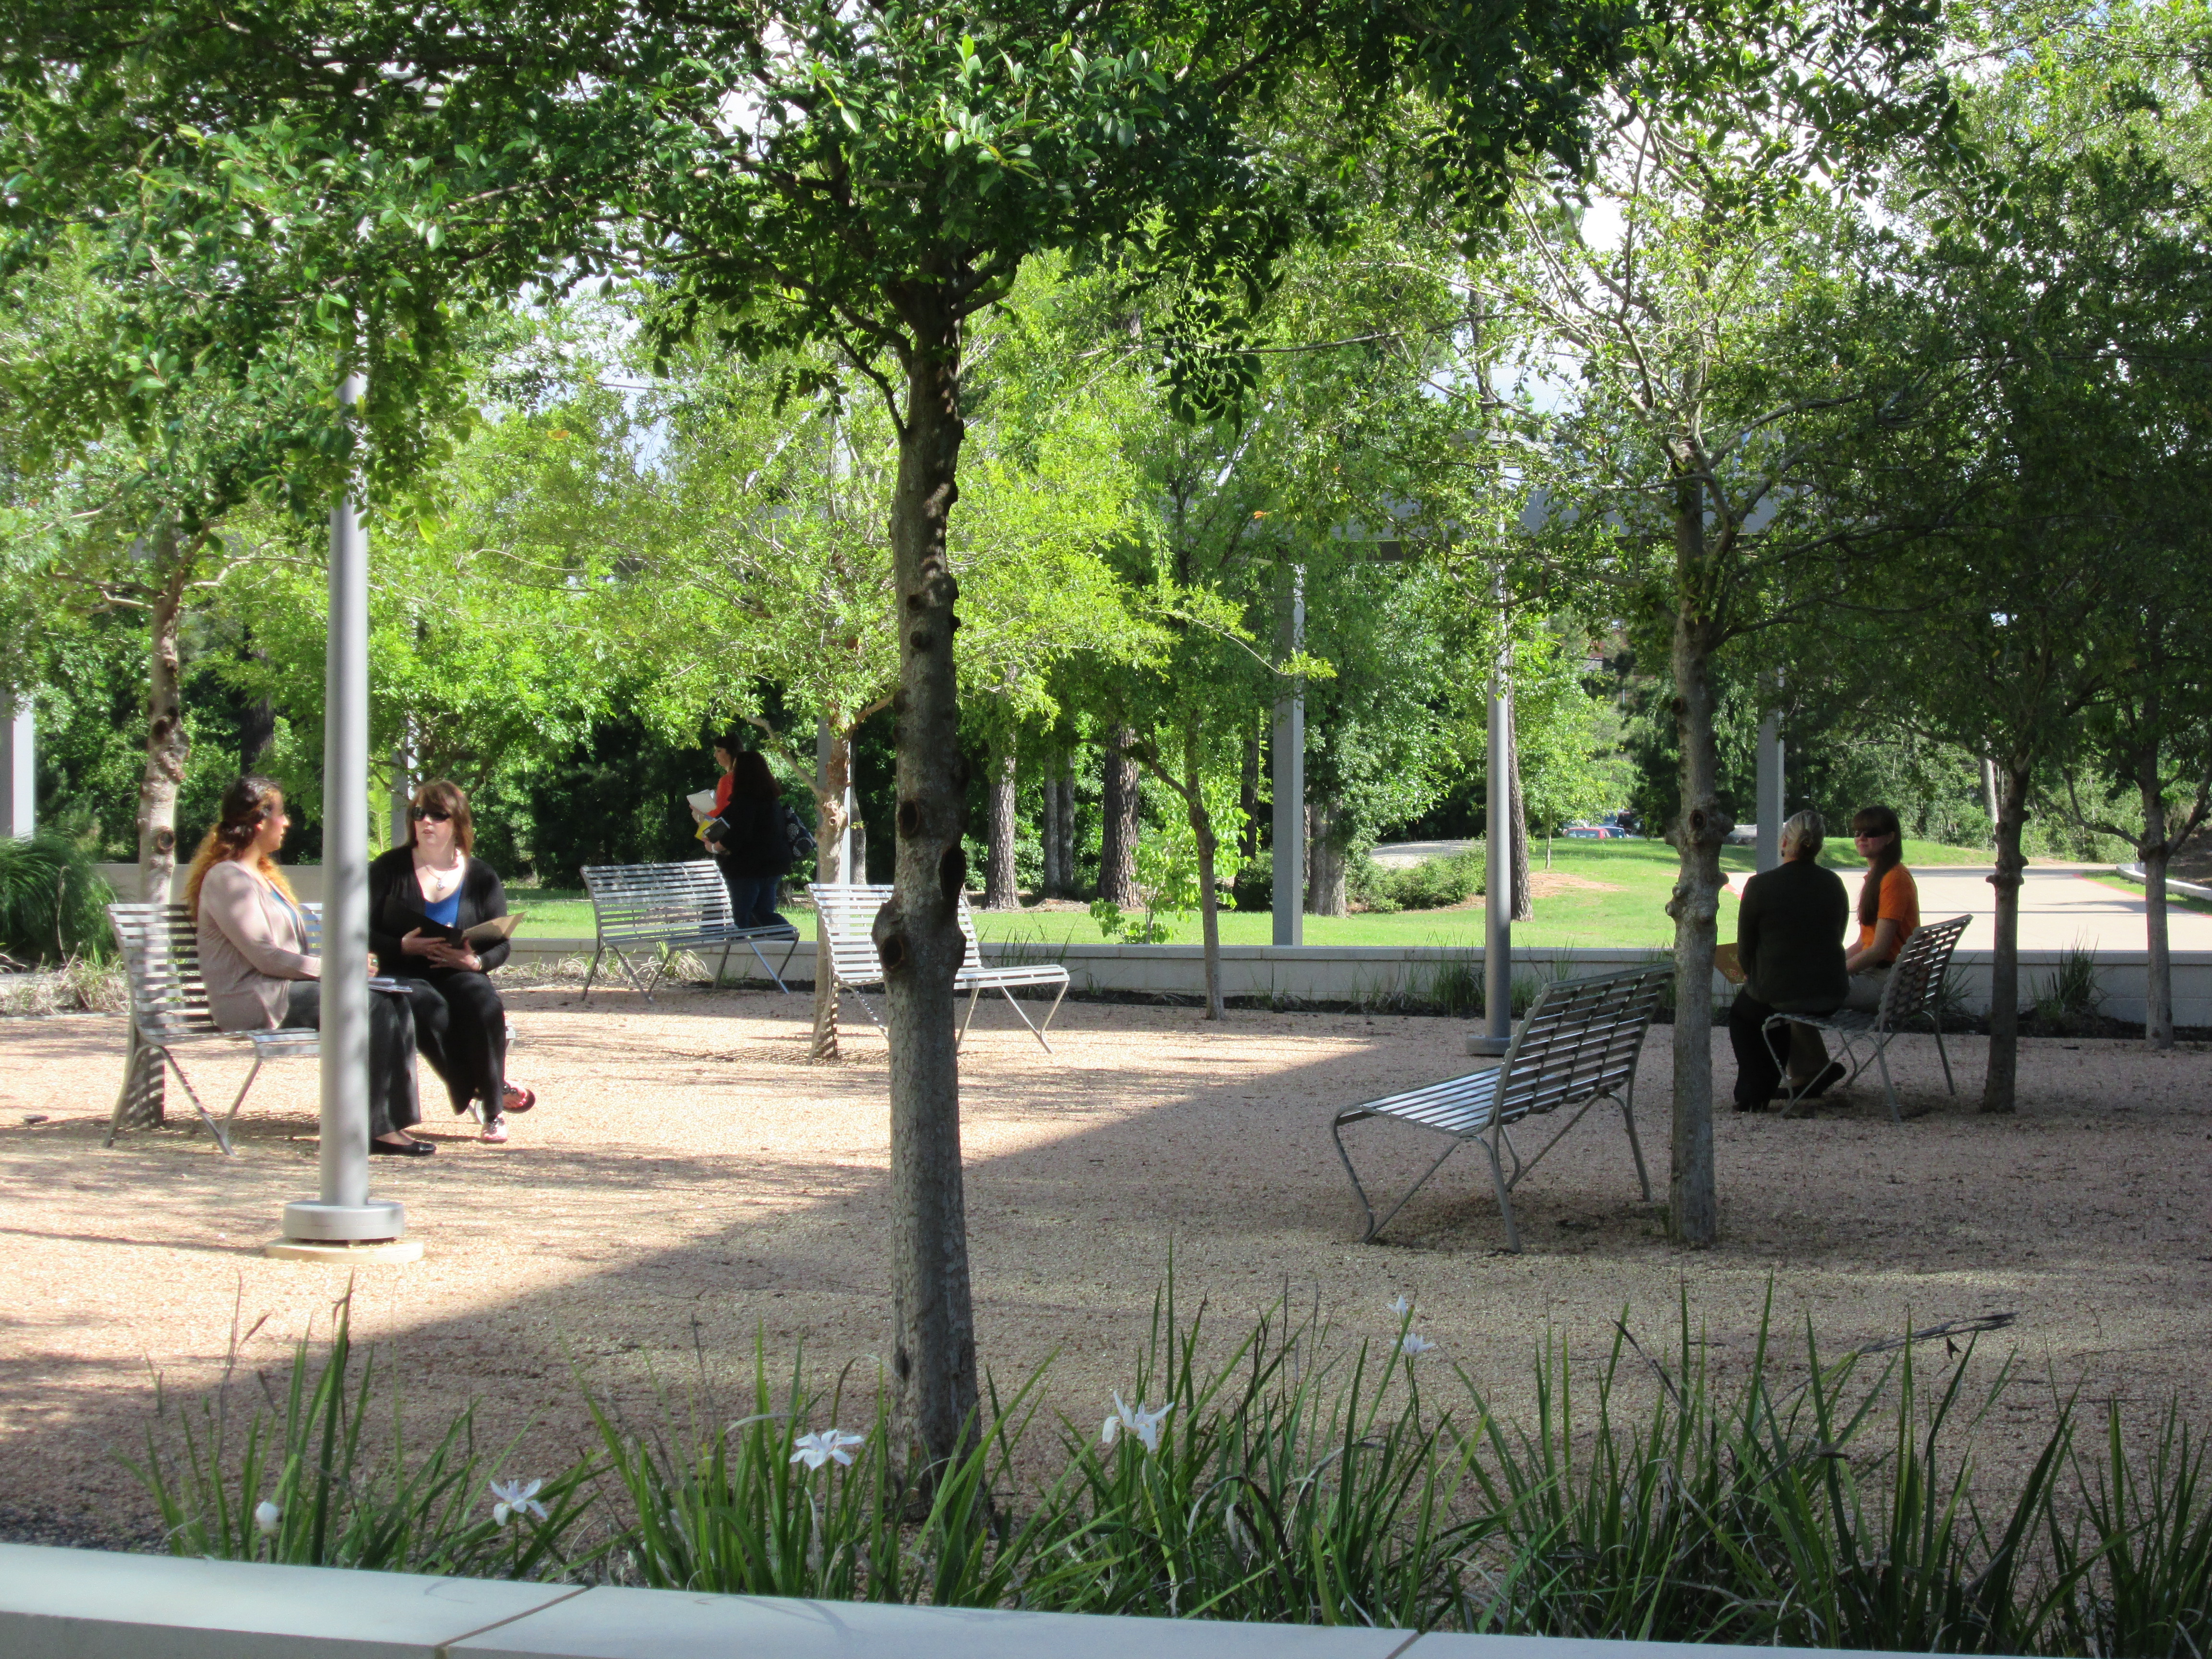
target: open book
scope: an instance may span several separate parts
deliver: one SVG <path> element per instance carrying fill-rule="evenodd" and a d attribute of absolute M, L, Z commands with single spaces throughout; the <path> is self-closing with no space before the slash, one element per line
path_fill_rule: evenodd
<path fill-rule="evenodd" d="M 449 943 L 475 946 L 485 945 L 509 939 L 519 927 L 521 918 L 514 913 L 487 919 L 465 928 L 426 921 L 420 928 L 426 936 L 441 936 Z"/>
<path fill-rule="evenodd" d="M 1741 985 L 1747 981 L 1747 975 L 1741 963 L 1738 944 L 1732 942 L 1717 945 L 1715 951 L 1714 966 L 1731 983 Z"/>

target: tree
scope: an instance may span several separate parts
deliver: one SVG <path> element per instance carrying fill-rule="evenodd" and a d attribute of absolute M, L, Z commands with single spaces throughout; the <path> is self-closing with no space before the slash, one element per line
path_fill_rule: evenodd
<path fill-rule="evenodd" d="M 900 448 L 890 519 L 901 656 L 896 896 L 878 921 L 891 1021 L 895 1325 L 890 1367 L 907 1437 L 931 1468 L 959 1446 L 977 1401 L 961 1180 L 951 985 L 963 951 L 952 903 L 964 880 L 954 634 L 958 590 L 946 549 L 965 428 L 962 387 L 969 323 L 1006 296 L 1025 259 L 1059 248 L 1111 260 L 1138 283 L 1166 270 L 1190 274 L 1192 304 L 1161 331 L 1181 382 L 1201 403 L 1234 386 L 1245 362 L 1214 348 L 1268 276 L 1316 179 L 1382 133 L 1387 90 L 1410 83 L 1423 94 L 1391 151 L 1419 158 L 1418 177 L 1474 208 L 1490 203 L 1515 156 L 1577 151 L 1584 99 L 1620 53 L 1631 17 L 1612 6 L 1483 12 L 1352 3 L 1074 9 L 1019 1 L 951 11 L 791 3 L 714 17 L 659 3 L 586 13 L 543 2 L 349 9 L 278 0 L 244 25 L 215 0 L 57 15 L 21 0 L 4 13 L 7 76 L 63 158 L 46 163 L 22 211 L 49 215 L 89 191 L 100 153 L 139 155 L 148 129 L 168 142 L 210 133 L 258 157 L 313 146 L 325 198 L 278 240 L 298 276 L 329 283 L 318 249 L 354 284 L 331 289 L 362 306 L 359 228 L 397 228 L 438 258 L 395 260 L 385 287 L 434 318 L 464 278 L 489 293 L 596 276 L 620 244 L 672 283 L 671 334 L 696 325 L 747 356 L 830 343 L 883 393 Z M 1299 70 L 1319 70 L 1344 105 L 1322 155 L 1273 150 L 1261 118 Z M 341 330 L 340 361 L 353 368 L 361 335 Z M 405 399 L 410 387 L 376 378 L 373 397 Z"/>
<path fill-rule="evenodd" d="M 1734 642 L 1836 595 L 1838 576 L 1890 527 L 1836 500 L 1836 476 L 1823 460 L 1844 434 L 1881 423 L 1912 372 L 1850 337 L 1847 202 L 1814 187 L 1823 174 L 1862 171 L 1873 152 L 1942 118 L 1941 84 L 1916 88 L 1901 79 L 1935 44 L 1930 18 L 1893 19 L 1894 29 L 1868 30 L 1808 5 L 1778 10 L 1734 66 L 1667 77 L 1645 97 L 1623 104 L 1588 180 L 1532 181 L 1516 199 L 1516 256 L 1498 265 L 1498 301 L 1526 332 L 1530 359 L 1568 353 L 1578 374 L 1577 400 L 1557 422 L 1547 456 L 1553 572 L 1610 592 L 1589 607 L 1599 620 L 1626 611 L 1669 663 L 1680 757 L 1680 874 L 1672 899 L 1677 975 L 1669 1232 L 1680 1243 L 1711 1244 L 1720 1225 L 1713 1160 L 1710 986 L 1721 882 L 1718 853 L 1730 823 L 1717 795 L 1714 661 Z M 1692 56 L 1711 48 L 1692 27 L 1680 48 Z"/>
<path fill-rule="evenodd" d="M 2001 96 L 1977 118 L 2002 129 L 2003 191 L 1956 189 L 1928 204 L 1929 242 L 1920 265 L 1930 337 L 1954 342 L 1955 385 L 1945 407 L 1947 437 L 1920 457 L 1929 496 L 1953 490 L 1961 504 L 1931 544 L 1923 579 L 1937 601 L 1900 633 L 1914 710 L 1925 729 L 1992 758 L 1999 787 L 1990 1058 L 1982 1109 L 2013 1110 L 2018 1049 L 2017 926 L 2024 831 L 2039 772 L 2077 764 L 2076 745 L 2088 741 L 2096 764 L 2159 801 L 2150 816 L 2164 817 L 2169 763 L 2190 764 L 2200 708 L 2197 649 L 2170 650 L 2162 611 L 2172 584 L 2197 586 L 2198 486 L 2207 475 L 2205 301 L 2212 268 L 2202 252 L 2206 202 L 2199 191 L 2129 141 L 2081 146 L 2069 132 L 2039 131 Z M 2171 837 L 2144 826 L 2145 849 Z M 2137 557 L 2115 561 L 2121 543 Z"/>

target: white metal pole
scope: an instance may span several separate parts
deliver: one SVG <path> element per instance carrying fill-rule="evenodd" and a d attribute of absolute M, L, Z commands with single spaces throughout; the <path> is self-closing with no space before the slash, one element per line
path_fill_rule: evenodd
<path fill-rule="evenodd" d="M 356 500 L 357 477 L 333 506 L 331 520 L 324 786 L 324 906 L 321 934 L 319 1197 L 285 1206 L 285 1242 L 336 1246 L 399 1239 L 404 1232 L 404 1206 L 397 1202 L 368 1196 L 368 1066 L 369 1027 L 367 784 L 368 776 L 368 617 L 366 540 Z M 343 382 L 340 404 L 349 412 L 360 403 L 365 380 L 356 372 Z"/>
<path fill-rule="evenodd" d="M 1489 686 L 1485 888 L 1485 1025 L 1483 1034 L 1468 1038 L 1468 1052 L 1478 1055 L 1503 1055 L 1510 1045 L 1512 825 L 1510 805 L 1510 648 L 1502 637 Z M 1498 617 L 1502 636 L 1506 620 L 1501 588 Z"/>
<path fill-rule="evenodd" d="M 35 834 L 35 720 L 29 696 L 0 692 L 0 836 L 28 839 Z"/>
<path fill-rule="evenodd" d="M 1305 878 L 1305 795 L 1304 769 L 1304 721 L 1302 678 L 1287 682 L 1276 702 L 1272 736 L 1273 795 L 1272 904 L 1273 945 L 1279 947 L 1302 946 Z M 1286 656 L 1304 647 L 1303 566 L 1293 569 L 1281 631 Z"/>
<path fill-rule="evenodd" d="M 1756 793 L 1756 868 L 1762 872 L 1777 867 L 1781 861 L 1780 835 L 1784 815 L 1784 745 L 1779 710 L 1770 710 L 1762 720 L 1758 736 Z"/>

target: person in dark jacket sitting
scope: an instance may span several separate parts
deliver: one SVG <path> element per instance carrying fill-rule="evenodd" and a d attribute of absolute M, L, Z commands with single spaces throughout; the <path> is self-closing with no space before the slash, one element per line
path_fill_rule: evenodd
<path fill-rule="evenodd" d="M 411 802 L 410 841 L 373 860 L 369 868 L 370 942 L 380 973 L 408 984 L 420 1053 L 446 1084 L 455 1114 L 466 1113 L 476 1100 L 483 1103 L 482 1139 L 498 1145 L 508 1139 L 507 1114 L 528 1111 L 536 1103 L 534 1092 L 507 1082 L 505 1073 L 507 1030 L 503 1005 L 487 974 L 507 960 L 511 946 L 504 938 L 473 945 L 452 942 L 446 927 L 465 929 L 508 913 L 502 883 L 491 865 L 473 856 L 472 823 L 465 794 L 452 782 L 439 779 L 422 784 Z"/>
<path fill-rule="evenodd" d="M 1735 1103 L 1739 1111 L 1763 1111 L 1779 1091 L 1783 1073 L 1763 1030 L 1767 1018 L 1777 1013 L 1828 1014 L 1842 1006 L 1850 990 L 1842 938 L 1851 909 L 1843 881 L 1815 861 L 1824 842 L 1824 826 L 1818 813 L 1808 811 L 1792 816 L 1782 828 L 1780 866 L 1750 878 L 1739 908 L 1738 955 L 1746 979 L 1732 1006 L 1728 1025 L 1737 1063 Z M 1842 1073 L 1842 1067 L 1830 1065 L 1816 1077 L 1793 1078 L 1800 1091 L 1809 1095 L 1825 1091 Z M 1826 1058 L 1815 1045 L 1803 1045 L 1816 1066 Z M 1792 1026 L 1792 1072 L 1796 1073 L 1800 1050 Z"/>
<path fill-rule="evenodd" d="M 728 773 L 717 789 L 716 815 L 705 824 L 705 840 L 730 890 L 736 925 L 752 928 L 790 925 L 775 908 L 781 880 L 792 868 L 792 854 L 783 823 L 783 802 L 765 757 L 757 751 L 738 750 L 733 734 L 717 741 L 715 759 Z"/>

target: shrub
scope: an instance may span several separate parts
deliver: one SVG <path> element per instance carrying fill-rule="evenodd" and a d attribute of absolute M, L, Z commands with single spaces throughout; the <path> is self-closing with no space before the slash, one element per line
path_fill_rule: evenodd
<path fill-rule="evenodd" d="M 1266 912 L 1273 909 L 1273 864 L 1269 860 L 1244 864 L 1237 872 L 1231 885 L 1235 909 L 1246 912 Z"/>
<path fill-rule="evenodd" d="M 59 964 L 78 956 L 103 961 L 114 953 L 104 909 L 115 895 L 94 868 L 87 850 L 59 835 L 43 834 L 27 839 L 0 838 L 0 953 L 21 964 Z"/>

